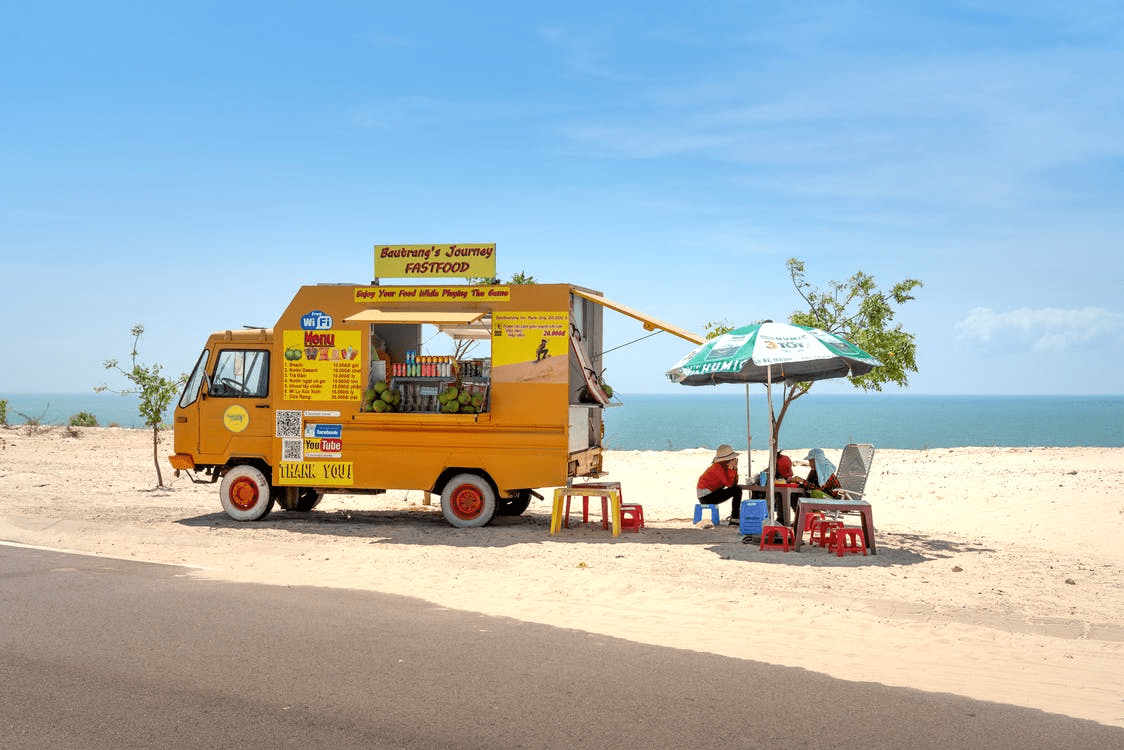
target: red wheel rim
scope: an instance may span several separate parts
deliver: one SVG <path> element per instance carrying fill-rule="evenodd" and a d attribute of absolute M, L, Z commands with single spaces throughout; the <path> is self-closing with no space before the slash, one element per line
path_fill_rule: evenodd
<path fill-rule="evenodd" d="M 247 511 L 255 507 L 258 502 L 260 497 L 257 483 L 246 477 L 239 477 L 232 482 L 229 491 L 229 498 L 232 505 L 242 511 Z"/>
<path fill-rule="evenodd" d="M 467 484 L 456 487 L 451 495 L 451 509 L 456 516 L 463 520 L 472 520 L 476 518 L 484 511 L 484 497 L 478 488 L 471 484 Z"/>

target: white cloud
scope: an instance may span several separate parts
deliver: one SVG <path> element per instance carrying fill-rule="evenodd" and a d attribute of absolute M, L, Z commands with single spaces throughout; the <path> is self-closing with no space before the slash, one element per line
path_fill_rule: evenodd
<path fill-rule="evenodd" d="M 1003 312 L 981 307 L 971 310 L 968 315 L 954 326 L 958 339 L 986 351 L 1028 350 L 1035 352 L 1060 352 L 1124 338 L 1124 314 L 1092 306 L 1076 309 L 1044 308 L 1035 309 L 1023 308 Z"/>

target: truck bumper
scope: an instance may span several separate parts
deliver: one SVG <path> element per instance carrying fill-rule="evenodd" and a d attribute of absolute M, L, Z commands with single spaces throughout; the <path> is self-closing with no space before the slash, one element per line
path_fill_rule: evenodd
<path fill-rule="evenodd" d="M 181 470 L 194 470 L 195 464 L 193 457 L 189 454 L 178 453 L 169 456 L 169 462 L 174 469 Z"/>

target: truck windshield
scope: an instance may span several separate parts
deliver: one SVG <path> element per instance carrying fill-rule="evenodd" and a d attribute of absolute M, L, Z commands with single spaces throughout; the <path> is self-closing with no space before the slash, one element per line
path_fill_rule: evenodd
<path fill-rule="evenodd" d="M 268 395 L 269 352 L 264 350 L 221 350 L 218 355 L 216 365 L 211 379 L 209 393 L 212 397 L 263 398 Z"/>
<path fill-rule="evenodd" d="M 199 358 L 186 384 L 178 404 L 181 408 L 186 407 L 195 402 L 199 394 L 207 363 L 209 359 L 209 350 L 204 349 Z"/>

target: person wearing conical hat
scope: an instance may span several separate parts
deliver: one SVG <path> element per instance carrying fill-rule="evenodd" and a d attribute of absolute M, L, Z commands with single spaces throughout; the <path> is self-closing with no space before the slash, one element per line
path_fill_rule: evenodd
<path fill-rule="evenodd" d="M 715 505 L 732 499 L 730 525 L 739 525 L 742 493 L 742 489 L 738 483 L 737 475 L 738 455 L 730 445 L 722 444 L 718 448 L 710 466 L 700 476 L 697 483 L 697 491 L 698 503 Z"/>

